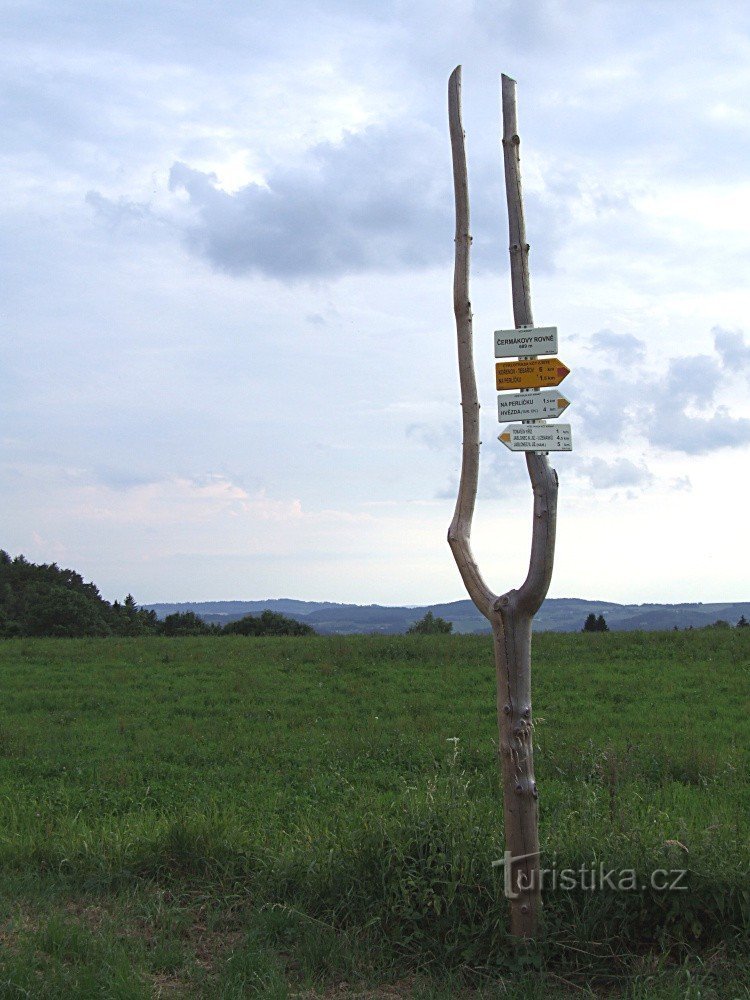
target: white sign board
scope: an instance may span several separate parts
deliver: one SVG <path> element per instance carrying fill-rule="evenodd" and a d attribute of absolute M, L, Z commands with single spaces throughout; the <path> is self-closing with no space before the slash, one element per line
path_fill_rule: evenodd
<path fill-rule="evenodd" d="M 569 405 L 569 401 L 562 396 L 558 390 L 545 390 L 536 392 L 524 392 L 498 395 L 498 421 L 547 419 L 559 417 L 565 408 Z"/>
<path fill-rule="evenodd" d="M 499 440 L 512 451 L 532 451 L 537 452 L 572 451 L 572 437 L 570 424 L 508 424 L 499 436 Z"/>
<path fill-rule="evenodd" d="M 514 329 L 495 331 L 495 358 L 518 357 L 526 357 L 543 355 L 556 354 L 558 349 L 558 332 L 556 327 L 523 327 Z"/>

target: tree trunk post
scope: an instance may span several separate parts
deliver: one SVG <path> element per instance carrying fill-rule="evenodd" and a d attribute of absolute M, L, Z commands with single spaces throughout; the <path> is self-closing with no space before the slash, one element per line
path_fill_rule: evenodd
<path fill-rule="evenodd" d="M 448 541 L 469 596 L 492 626 L 497 680 L 498 745 L 503 785 L 505 844 L 505 884 L 510 906 L 510 934 L 520 938 L 533 938 L 537 935 L 541 905 L 541 888 L 538 825 L 538 795 L 533 766 L 533 729 L 531 699 L 531 624 L 548 591 L 553 567 L 557 500 L 557 476 L 542 453 L 525 454 L 533 495 L 533 525 L 529 568 L 524 584 L 497 597 L 485 583 L 471 552 L 470 536 L 478 482 L 479 456 L 479 406 L 472 350 L 472 319 L 469 295 L 469 257 L 470 247 L 468 181 L 460 102 L 461 66 L 454 69 L 449 81 L 449 116 L 456 214 L 454 297 L 463 420 L 462 466 L 455 512 L 448 533 Z M 512 294 L 515 326 L 532 325 L 528 257 L 522 201 L 514 81 L 502 75 L 504 165 L 509 222 Z"/>

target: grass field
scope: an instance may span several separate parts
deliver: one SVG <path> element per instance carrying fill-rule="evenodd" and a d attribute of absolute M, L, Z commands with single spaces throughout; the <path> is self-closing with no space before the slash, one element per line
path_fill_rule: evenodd
<path fill-rule="evenodd" d="M 302 997 L 597 996 L 750 998 L 750 796 L 747 779 L 750 760 L 750 629 L 534 637 L 535 736 L 544 865 L 637 871 L 640 884 L 656 869 L 686 869 L 687 892 L 551 890 L 545 895 L 544 934 L 536 947 L 515 951 L 507 937 L 502 877 L 491 863 L 503 854 L 502 821 L 495 757 L 494 671 L 490 639 L 470 636 L 384 638 L 9 640 L 0 643 L 0 997 Z"/>

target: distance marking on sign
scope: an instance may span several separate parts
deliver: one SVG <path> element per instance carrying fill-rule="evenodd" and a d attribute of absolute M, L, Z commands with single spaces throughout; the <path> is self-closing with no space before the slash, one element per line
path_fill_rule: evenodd
<path fill-rule="evenodd" d="M 501 442 L 512 451 L 530 451 L 539 452 L 572 451 L 572 436 L 570 424 L 509 424 L 503 430 L 498 437 Z"/>
<path fill-rule="evenodd" d="M 555 354 L 558 349 L 558 333 L 556 327 L 523 327 L 515 329 L 495 331 L 495 358 L 520 357 Z"/>
<path fill-rule="evenodd" d="M 498 421 L 545 419 L 556 418 L 569 406 L 569 401 L 556 390 L 546 390 L 538 392 L 529 392 L 498 395 Z"/>
<path fill-rule="evenodd" d="M 545 358 L 536 360 L 524 360 L 496 363 L 496 386 L 497 390 L 510 389 L 539 388 L 543 387 L 558 386 L 571 370 L 556 358 Z"/>

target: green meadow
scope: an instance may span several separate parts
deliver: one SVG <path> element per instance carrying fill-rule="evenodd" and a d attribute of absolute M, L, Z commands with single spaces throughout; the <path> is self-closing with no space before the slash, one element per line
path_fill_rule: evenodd
<path fill-rule="evenodd" d="M 237 997 L 530 997 L 750 998 L 750 701 L 750 628 L 665 633 L 538 634 L 533 649 L 535 737 L 543 865 L 558 870 L 636 872 L 636 889 L 554 887 L 545 893 L 543 934 L 533 946 L 516 948 L 507 936 L 502 874 L 491 862 L 503 856 L 502 811 L 496 760 L 495 680 L 490 638 L 472 636 L 249 638 L 11 639 L 0 643 L 0 997 L 84 998 Z M 681 872 L 682 892 L 650 885 L 654 871 Z"/>

